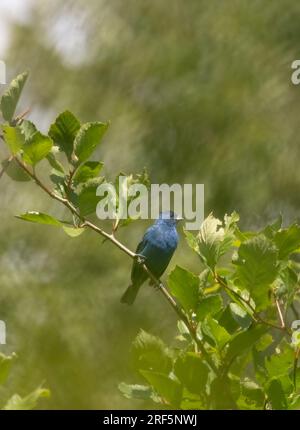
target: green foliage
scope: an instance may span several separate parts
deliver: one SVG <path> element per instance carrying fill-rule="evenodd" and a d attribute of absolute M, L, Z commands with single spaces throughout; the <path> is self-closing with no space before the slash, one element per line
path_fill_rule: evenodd
<path fill-rule="evenodd" d="M 50 152 L 52 148 L 53 144 L 52 140 L 48 136 L 44 136 L 39 132 L 35 132 L 29 139 L 25 141 L 24 145 L 19 148 L 23 150 L 23 157 L 25 161 L 30 164 L 34 165 L 46 157 Z"/>
<path fill-rule="evenodd" d="M 2 167 L 5 171 L 6 175 L 7 175 L 13 180 L 19 182 L 27 182 L 31 180 L 30 176 L 22 169 L 16 161 L 15 159 L 10 160 L 6 159 L 1 163 Z"/>
<path fill-rule="evenodd" d="M 20 127 L 12 127 L 7 125 L 3 125 L 2 127 L 4 139 L 9 148 L 13 155 L 16 155 L 21 149 L 25 142 L 25 140 L 21 130 Z"/>
<path fill-rule="evenodd" d="M 168 349 L 164 344 L 163 351 L 168 351 L 168 364 L 163 373 L 157 357 L 155 368 L 149 365 L 145 374 L 139 358 L 147 353 L 146 344 L 141 344 L 139 350 L 135 352 L 135 367 L 148 385 L 149 393 L 156 394 L 155 401 L 173 408 L 222 409 L 295 409 L 299 403 L 300 388 L 297 384 L 299 345 L 293 340 L 297 336 L 289 328 L 293 319 L 290 306 L 298 296 L 299 269 L 292 257 L 299 247 L 298 240 L 298 227 L 295 223 L 289 228 L 281 229 L 281 223 L 274 223 L 260 232 L 248 234 L 240 231 L 237 225 L 238 218 L 237 213 L 225 218 L 223 223 L 211 214 L 204 222 L 197 237 L 186 232 L 188 245 L 199 255 L 205 270 L 197 275 L 177 266 L 169 275 L 169 290 L 175 297 L 184 311 L 190 326 L 196 328 L 196 338 L 192 335 L 185 322 L 178 325 L 179 335 L 175 338 L 181 343 Z M 133 390 L 126 390 L 126 396 L 132 398 L 138 397 Z M 162 345 L 156 337 L 156 344 Z"/>
<path fill-rule="evenodd" d="M 169 287 L 171 292 L 180 302 L 186 311 L 194 310 L 199 300 L 199 278 L 187 270 L 177 266 L 171 273 L 169 277 Z M 186 286 L 186 288 L 182 288 L 182 284 Z"/>
<path fill-rule="evenodd" d="M 300 246 L 299 226 L 295 224 L 283 229 L 281 218 L 259 232 L 242 232 L 238 226 L 239 216 L 235 212 L 222 221 L 210 214 L 203 223 L 197 235 L 186 232 L 187 244 L 200 257 L 198 274 L 177 265 L 170 274 L 168 281 L 169 301 L 180 318 L 175 345 L 168 346 L 158 337 L 141 330 L 133 344 L 132 353 L 133 365 L 144 384 L 120 384 L 120 390 L 128 398 L 150 400 L 168 407 L 186 409 L 198 408 L 269 409 L 294 409 L 298 407 L 300 396 L 298 358 L 300 353 L 297 329 L 289 329 L 295 313 L 294 304 L 299 298 L 299 276 L 300 268 L 295 258 Z M 119 186 L 119 175 L 112 182 L 101 176 L 103 162 L 88 159 L 95 156 L 109 123 L 94 122 L 82 124 L 68 111 L 61 114 L 50 128 L 48 136 L 41 134 L 31 122 L 10 115 L 7 106 L 14 111 L 22 88 L 22 79 L 18 78 L 3 96 L 0 106 L 6 106 L 4 117 L 9 123 L 2 126 L 3 139 L 11 153 L 3 165 L 8 175 L 15 179 L 11 169 L 17 167 L 28 179 L 32 179 L 45 192 L 69 209 L 70 219 L 63 221 L 45 213 L 29 211 L 19 216 L 21 220 L 60 227 L 71 237 L 78 237 L 90 224 L 85 217 L 94 214 L 99 200 L 96 190 L 104 181 L 114 183 L 118 188 L 137 183 L 150 184 L 146 171 L 139 175 L 126 175 L 126 181 Z M 4 408 L 33 408 L 38 398 L 48 393 L 39 387 L 35 392 L 23 398 L 17 395 L 13 396 Z M 0 362 L 0 380 L 6 380 L 12 359 L 1 357 Z M 112 233 L 132 220 L 117 218 L 112 226 Z M 51 186 L 41 183 L 37 172 L 41 164 Z M 117 207 L 121 209 L 121 201 L 117 200 Z M 61 152 L 66 156 L 60 161 Z"/>
<path fill-rule="evenodd" d="M 108 127 L 108 123 L 103 123 L 98 122 L 94 123 L 89 123 L 82 125 L 80 129 L 76 135 L 74 145 L 75 149 L 75 153 L 78 158 L 79 162 L 84 162 L 92 155 L 96 148 L 100 143 L 102 138 Z"/>
<path fill-rule="evenodd" d="M 50 391 L 47 389 L 40 387 L 24 397 L 17 394 L 12 395 L 6 402 L 4 405 L 0 406 L 1 409 L 6 410 L 29 410 L 35 408 L 40 398 L 45 397 L 49 397 Z M 0 385 L 5 383 L 11 371 L 11 367 L 16 357 L 15 353 L 9 356 L 0 353 Z"/>
<path fill-rule="evenodd" d="M 50 225 L 59 226 L 61 225 L 61 223 L 53 217 L 49 215 L 43 213 L 31 211 L 21 215 L 17 216 L 17 218 L 27 221 L 35 223 Z"/>
<path fill-rule="evenodd" d="M 35 408 L 40 398 L 47 397 L 45 398 L 49 397 L 49 390 L 42 388 L 37 388 L 36 390 L 24 397 L 19 396 L 21 395 L 16 394 L 11 397 L 7 402 L 3 408 L 3 410 L 30 410 Z"/>
<path fill-rule="evenodd" d="M 78 131 L 80 128 L 80 123 L 76 117 L 69 111 L 65 111 L 58 116 L 54 124 L 52 124 L 49 130 L 49 135 L 53 140 L 58 147 L 60 151 L 66 154 L 69 161 L 71 162 L 74 148 L 74 141 Z"/>
<path fill-rule="evenodd" d="M 31 212 L 19 216 L 20 219 L 37 223 L 61 226 L 70 237 L 76 237 L 84 231 L 80 226 L 85 216 L 95 213 L 97 204 L 100 200 L 96 192 L 99 185 L 106 181 L 105 177 L 99 175 L 104 165 L 103 161 L 94 161 L 88 160 L 95 153 L 110 123 L 94 122 L 82 124 L 71 111 L 65 111 L 59 115 L 49 129 L 48 136 L 42 134 L 31 121 L 12 116 L 9 120 L 9 124 L 2 125 L 3 139 L 11 153 L 11 157 L 2 162 L 5 173 L 16 181 L 30 181 L 36 173 L 36 165 L 43 160 L 47 160 L 50 166 L 49 177 L 53 185 L 53 190 L 48 191 L 58 195 L 63 199 L 69 200 L 80 217 L 75 223 L 74 218 L 63 223 L 46 214 Z M 19 77 L 11 83 L 8 89 L 1 98 L 2 102 L 7 105 L 9 97 L 11 106 L 15 102 L 14 110 L 26 80 L 22 79 Z M 127 186 L 137 183 L 142 183 L 148 186 L 149 180 L 145 171 L 140 174 L 127 176 Z M 114 232 L 120 226 L 127 225 L 133 219 L 123 220 L 117 218 L 113 226 Z M 60 153 L 64 154 L 69 165 L 65 166 L 63 161 L 59 159 Z M 114 181 L 118 187 L 119 174 Z M 128 206 L 132 198 L 132 196 L 128 201 Z M 116 207 L 119 208 L 119 200 Z"/>
<path fill-rule="evenodd" d="M 0 102 L 0 106 L 3 118 L 8 122 L 12 122 L 16 108 L 24 86 L 28 77 L 28 72 L 24 72 L 15 78 L 11 83 L 9 87 L 2 97 Z"/>
<path fill-rule="evenodd" d="M 224 224 L 211 214 L 204 221 L 196 238 L 195 238 L 189 233 L 187 236 L 189 245 L 197 252 L 202 260 L 210 269 L 214 270 L 215 267 L 221 256 L 224 255 L 231 246 L 234 239 L 234 232 L 236 224 L 240 217 L 234 212 L 231 217 L 225 216 L 224 220 Z"/>
<path fill-rule="evenodd" d="M 96 178 L 99 174 L 103 166 L 103 163 L 94 161 L 88 161 L 79 167 L 74 177 L 74 185 L 78 185 L 82 183 L 86 183 L 88 180 Z"/>

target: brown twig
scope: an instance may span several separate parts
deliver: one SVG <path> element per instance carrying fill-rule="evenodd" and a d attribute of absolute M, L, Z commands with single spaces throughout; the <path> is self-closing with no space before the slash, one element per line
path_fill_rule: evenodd
<path fill-rule="evenodd" d="M 282 328 L 285 329 L 285 323 L 281 309 L 279 302 L 277 298 L 275 298 L 275 301 L 279 317 L 281 325 Z"/>

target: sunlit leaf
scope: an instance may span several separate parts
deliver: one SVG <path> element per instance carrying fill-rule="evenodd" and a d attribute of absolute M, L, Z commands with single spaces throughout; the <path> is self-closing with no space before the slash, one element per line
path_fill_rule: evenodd
<path fill-rule="evenodd" d="M 75 185 L 77 185 L 81 183 L 84 183 L 91 179 L 98 177 L 101 170 L 103 166 L 103 163 L 94 161 L 89 161 L 80 166 L 75 175 L 73 180 Z"/>
<path fill-rule="evenodd" d="M 220 325 L 217 320 L 213 319 L 211 316 L 207 316 L 203 322 L 201 324 L 201 329 L 204 335 L 208 338 L 207 340 L 219 349 L 222 349 L 227 342 L 231 339 L 231 335 L 227 332 L 225 328 Z"/>
<path fill-rule="evenodd" d="M 225 254 L 230 248 L 232 246 L 235 239 L 235 227 L 240 217 L 235 213 L 230 216 L 225 216 L 224 223 L 211 214 L 205 219 L 195 240 L 190 233 L 187 236 L 188 242 L 193 249 L 199 254 L 202 260 L 213 271 L 221 256 Z"/>
<path fill-rule="evenodd" d="M 6 380 L 9 374 L 12 363 L 16 356 L 14 355 L 16 354 L 9 355 L 9 356 L 2 353 L 0 353 L 0 385 L 4 383 Z"/>
<path fill-rule="evenodd" d="M 169 349 L 166 346 L 161 339 L 148 333 L 141 329 L 133 344 L 133 361 L 136 369 L 150 370 L 157 371 L 164 373 L 169 373 L 172 367 L 172 356 Z"/>
<path fill-rule="evenodd" d="M 150 399 L 156 402 L 159 402 L 159 398 L 153 391 L 149 386 L 134 384 L 132 384 L 120 383 L 118 388 L 126 398 L 131 399 L 149 400 Z"/>
<path fill-rule="evenodd" d="M 31 410 L 35 408 L 39 399 L 50 396 L 50 391 L 47 389 L 43 388 L 39 388 L 34 391 L 28 395 L 24 397 L 19 396 L 21 395 L 16 394 L 11 397 L 6 404 L 3 409 L 6 410 Z"/>
<path fill-rule="evenodd" d="M 61 226 L 61 222 L 56 219 L 53 217 L 47 214 L 39 212 L 31 211 L 15 217 L 23 220 L 35 223 L 51 225 L 56 226 Z"/>
<path fill-rule="evenodd" d="M 46 157 L 51 167 L 57 171 L 63 174 L 65 173 L 63 165 L 56 159 L 54 154 L 52 152 L 48 152 L 50 153 Z"/>
<path fill-rule="evenodd" d="M 168 286 L 171 292 L 178 300 L 184 308 L 184 309 L 188 311 L 196 309 L 199 297 L 199 279 L 196 275 L 189 271 L 180 267 L 181 266 L 176 266 L 174 270 L 170 274 L 168 280 Z"/>
<path fill-rule="evenodd" d="M 5 142 L 9 148 L 13 155 L 15 155 L 20 151 L 23 146 L 25 142 L 25 139 L 20 128 L 18 127 L 13 127 L 6 125 L 2 125 L 3 134 Z"/>
<path fill-rule="evenodd" d="M 86 161 L 92 154 L 96 148 L 101 142 L 102 138 L 108 127 L 108 123 L 95 122 L 93 123 L 89 123 L 82 125 L 76 136 L 74 144 L 75 148 L 75 153 L 78 158 L 80 162 Z"/>
<path fill-rule="evenodd" d="M 140 373 L 154 389 L 163 399 L 167 403 L 177 408 L 180 404 L 182 396 L 182 388 L 181 384 L 177 381 L 162 373 L 143 370 Z"/>
<path fill-rule="evenodd" d="M 24 154 L 23 156 L 25 161 L 30 164 L 34 165 L 36 164 L 47 156 L 51 150 L 53 144 L 52 140 L 48 137 L 43 135 L 39 132 L 37 132 L 31 136 L 29 140 L 26 140 L 25 144 L 23 147 Z"/>
<path fill-rule="evenodd" d="M 190 392 L 200 394 L 204 394 L 206 390 L 206 384 L 208 379 L 209 369 L 207 365 L 203 362 L 203 358 L 198 355 L 194 353 L 188 353 L 176 359 L 174 370 L 175 374 L 179 380 Z"/>
<path fill-rule="evenodd" d="M 213 315 L 220 311 L 222 308 L 223 303 L 222 298 L 220 294 L 213 294 L 206 297 L 203 297 L 199 303 L 197 307 L 196 313 L 198 322 L 199 321 L 201 321 L 205 319 L 207 315 Z"/>
<path fill-rule="evenodd" d="M 85 228 L 74 227 L 65 225 L 62 225 L 63 229 L 67 235 L 74 238 L 80 236 L 83 232 L 84 234 Z"/>
<path fill-rule="evenodd" d="M 277 250 L 270 240 L 261 235 L 260 235 L 241 244 L 238 253 L 238 257 L 233 263 L 237 265 L 236 274 L 237 280 L 240 284 L 242 286 L 249 290 L 256 303 L 259 308 L 263 308 L 267 306 L 268 302 L 268 293 L 270 284 L 274 281 L 278 272 L 278 268 L 277 259 L 278 255 Z"/>
<path fill-rule="evenodd" d="M 5 169 L 5 173 L 12 179 L 19 182 L 23 182 L 30 181 L 31 177 L 21 168 L 15 159 L 11 160 L 6 159 L 8 160 L 5 160 L 1 163 L 3 168 Z"/>
<path fill-rule="evenodd" d="M 49 135 L 61 151 L 65 153 L 70 162 L 71 160 L 74 148 L 74 142 L 76 135 L 80 128 L 80 123 L 76 117 L 69 111 L 65 111 L 58 116 L 55 121 L 51 126 L 49 130 Z"/>
<path fill-rule="evenodd" d="M 97 205 L 101 198 L 96 194 L 98 186 L 104 181 L 104 177 L 100 177 L 88 180 L 78 194 L 77 201 L 80 211 L 81 215 L 85 216 L 94 213 L 96 210 Z"/>
<path fill-rule="evenodd" d="M 14 116 L 15 111 L 20 97 L 24 86 L 28 77 L 28 72 L 24 72 L 16 77 L 11 83 L 8 89 L 4 93 L 1 99 L 0 104 L 1 109 L 3 117 L 6 121 L 11 122 Z"/>
<path fill-rule="evenodd" d="M 292 253 L 296 251 L 300 246 L 300 227 L 296 224 L 294 224 L 289 227 L 281 230 L 276 233 L 274 237 L 274 241 L 279 251 L 279 259 L 284 259 L 288 257 Z"/>

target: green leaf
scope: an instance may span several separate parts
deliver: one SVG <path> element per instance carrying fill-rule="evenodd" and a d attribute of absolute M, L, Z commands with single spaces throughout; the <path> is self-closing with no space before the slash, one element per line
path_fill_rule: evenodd
<path fill-rule="evenodd" d="M 222 255 L 224 255 L 230 248 L 233 244 L 235 239 L 235 230 L 236 224 L 239 218 L 237 214 L 235 212 L 230 216 L 225 216 L 223 223 L 211 214 L 204 220 L 197 237 L 197 246 L 190 234 L 188 237 L 188 242 L 192 247 L 200 256 L 202 260 L 210 269 L 214 270 L 217 263 Z"/>
<path fill-rule="evenodd" d="M 31 121 L 27 120 L 23 120 L 20 126 L 19 126 L 24 136 L 26 141 L 30 140 L 30 139 L 37 131 L 36 127 Z"/>
<path fill-rule="evenodd" d="M 296 251 L 300 246 L 300 227 L 296 224 L 292 224 L 289 228 L 280 230 L 276 233 L 274 237 L 274 241 L 279 251 L 279 259 L 284 259 L 288 257 L 292 253 Z"/>
<path fill-rule="evenodd" d="M 218 321 L 214 319 L 210 316 L 207 316 L 205 320 L 201 323 L 201 329 L 204 335 L 208 337 L 213 345 L 217 347 L 220 350 L 224 347 L 227 342 L 231 339 L 231 335 L 227 332 L 225 328 L 220 325 Z"/>
<path fill-rule="evenodd" d="M 198 322 L 199 321 L 203 321 L 206 317 L 208 315 L 213 315 L 220 311 L 222 309 L 223 303 L 222 298 L 220 294 L 213 294 L 202 298 L 198 306 L 196 312 Z"/>
<path fill-rule="evenodd" d="M 241 382 L 241 392 L 247 401 L 253 402 L 256 406 L 260 406 L 260 408 L 261 408 L 264 402 L 264 393 L 261 387 L 253 381 L 249 380 L 245 380 Z"/>
<path fill-rule="evenodd" d="M 149 386 L 133 384 L 120 383 L 118 387 L 121 392 L 126 398 L 131 399 L 149 400 L 150 399 L 156 402 L 159 402 L 159 398 L 154 394 L 152 389 Z"/>
<path fill-rule="evenodd" d="M 213 380 L 210 385 L 210 389 L 211 407 L 214 409 L 218 409 L 227 410 L 236 409 L 236 405 L 234 399 L 232 391 L 232 382 L 226 374 L 222 376 L 218 377 Z"/>
<path fill-rule="evenodd" d="M 55 121 L 50 127 L 49 131 L 49 135 L 61 151 L 65 153 L 69 161 L 71 161 L 74 148 L 74 142 L 76 135 L 80 128 L 80 123 L 76 117 L 69 111 L 65 111 L 58 116 Z"/>
<path fill-rule="evenodd" d="M 133 361 L 136 369 L 150 370 L 157 371 L 164 373 L 169 373 L 172 368 L 172 355 L 170 351 L 166 346 L 161 339 L 148 333 L 143 330 L 141 330 L 134 342 L 132 351 Z"/>
<path fill-rule="evenodd" d="M 237 266 L 236 273 L 236 277 L 241 286 L 246 288 L 254 299 L 258 308 L 263 308 L 267 306 L 269 301 L 268 296 L 269 286 L 275 279 L 278 273 L 277 256 L 277 250 L 270 240 L 261 235 L 259 235 L 241 244 L 238 253 L 238 257 L 234 262 Z"/>
<path fill-rule="evenodd" d="M 4 383 L 6 380 L 9 374 L 12 363 L 16 356 L 13 354 L 9 356 L 5 355 L 2 353 L 0 353 L 0 385 Z"/>
<path fill-rule="evenodd" d="M 100 197 L 96 195 L 97 188 L 104 180 L 103 176 L 102 177 L 96 178 L 90 180 L 85 183 L 83 187 L 78 194 L 77 201 L 81 216 L 85 216 L 93 213 L 96 211 L 96 207 L 99 201 L 100 201 Z"/>
<path fill-rule="evenodd" d="M 24 72 L 16 77 L 11 83 L 9 87 L 5 92 L 1 98 L 0 105 L 3 117 L 6 121 L 11 122 L 14 116 L 15 111 L 20 97 L 24 86 L 28 77 L 28 72 Z"/>
<path fill-rule="evenodd" d="M 182 341 L 186 341 L 190 343 L 192 341 L 192 337 L 186 325 L 182 320 L 178 320 L 177 324 L 178 332 L 179 330 L 179 335 L 177 336 L 176 337 L 177 340 Z"/>
<path fill-rule="evenodd" d="M 229 342 L 228 349 L 226 355 L 226 361 L 230 362 L 234 357 L 241 355 L 248 350 L 266 333 L 268 329 L 264 326 L 252 326 L 245 331 L 238 334 Z"/>
<path fill-rule="evenodd" d="M 39 399 L 43 397 L 49 397 L 51 392 L 47 389 L 43 388 L 37 388 L 37 389 L 25 397 L 22 397 L 17 394 L 13 395 L 8 401 L 4 407 L 3 409 L 6 410 L 30 410 L 35 408 Z"/>
<path fill-rule="evenodd" d="M 8 160 L 5 160 L 1 163 L 4 169 L 5 169 L 5 173 L 12 179 L 19 182 L 23 182 L 30 181 L 31 177 L 23 170 L 15 160 L 16 159 L 10 160 L 6 159 Z"/>
<path fill-rule="evenodd" d="M 299 412 L 300 408 L 300 395 L 297 395 L 297 394 L 293 396 L 290 400 L 290 402 L 288 408 L 290 410 L 298 410 Z"/>
<path fill-rule="evenodd" d="M 269 374 L 270 378 L 288 375 L 293 368 L 294 360 L 294 354 L 295 354 L 294 350 L 291 346 L 286 343 L 283 343 L 280 348 L 280 352 L 274 354 L 269 357 L 265 357 L 265 366 Z"/>
<path fill-rule="evenodd" d="M 273 337 L 268 333 L 267 333 L 262 336 L 261 337 L 258 342 L 257 341 L 255 346 L 257 351 L 263 351 L 269 347 L 273 342 Z"/>
<path fill-rule="evenodd" d="M 188 353 L 178 358 L 175 363 L 174 372 L 176 376 L 179 380 L 191 393 L 195 393 L 201 395 L 206 392 L 206 385 L 208 378 L 209 370 L 208 366 L 204 363 L 202 358 L 198 355 L 189 351 Z"/>
<path fill-rule="evenodd" d="M 229 304 L 222 310 L 221 314 L 218 314 L 218 318 L 217 319 L 220 325 L 224 327 L 227 331 L 228 333 L 233 334 L 241 327 L 239 325 L 233 317 L 232 311 L 231 310 Z"/>
<path fill-rule="evenodd" d="M 252 321 L 252 320 L 248 313 L 240 306 L 236 303 L 230 303 L 229 306 L 232 315 L 237 324 L 244 329 L 246 329 L 251 325 Z"/>
<path fill-rule="evenodd" d="M 190 248 L 198 254 L 199 254 L 199 247 L 197 237 L 189 231 L 184 229 L 184 233 L 186 237 L 187 242 Z"/>
<path fill-rule="evenodd" d="M 274 236 L 281 228 L 283 220 L 282 215 L 279 215 L 279 217 L 269 225 L 266 226 L 262 231 L 262 232 L 267 238 L 272 239 L 274 238 Z"/>
<path fill-rule="evenodd" d="M 13 155 L 16 155 L 22 148 L 25 142 L 24 136 L 22 133 L 21 129 L 18 127 L 13 127 L 6 125 L 2 125 L 3 134 L 5 142 L 9 148 Z"/>
<path fill-rule="evenodd" d="M 196 275 L 189 271 L 178 266 L 176 266 L 174 270 L 170 273 L 168 280 L 168 285 L 171 293 L 175 296 L 186 311 L 195 310 L 197 306 L 199 297 L 199 279 Z"/>
<path fill-rule="evenodd" d="M 86 161 L 92 154 L 96 148 L 100 143 L 102 138 L 108 127 L 108 123 L 95 122 L 93 123 L 87 123 L 82 125 L 76 136 L 74 144 L 75 148 L 75 153 L 78 158 L 80 162 Z"/>
<path fill-rule="evenodd" d="M 73 238 L 80 236 L 85 230 L 85 228 L 75 227 L 64 225 L 62 225 L 63 229 L 67 235 Z"/>
<path fill-rule="evenodd" d="M 48 137 L 43 135 L 39 132 L 35 132 L 28 141 L 27 139 L 23 148 L 24 153 L 23 156 L 25 161 L 30 164 L 34 165 L 43 159 L 48 155 L 52 148 L 53 144 L 52 140 Z"/>
<path fill-rule="evenodd" d="M 272 407 L 272 409 L 279 410 L 283 410 L 287 409 L 288 406 L 287 401 L 282 385 L 281 381 L 279 379 L 273 378 L 269 383 L 266 390 L 267 391 L 268 399 L 270 400 Z"/>
<path fill-rule="evenodd" d="M 181 384 L 177 381 L 162 373 L 143 370 L 140 373 L 160 396 L 164 399 L 164 401 L 171 405 L 175 407 L 179 407 L 182 397 L 182 388 Z"/>
<path fill-rule="evenodd" d="M 84 183 L 91 179 L 98 177 L 99 174 L 102 169 L 104 163 L 92 161 L 88 161 L 79 167 L 74 177 L 74 184 L 77 185 L 81 183 Z"/>
<path fill-rule="evenodd" d="M 57 226 L 61 226 L 61 222 L 49 215 L 39 212 L 31 211 L 15 217 L 26 221 L 27 221 L 35 223 L 51 225 Z"/>
<path fill-rule="evenodd" d="M 56 159 L 54 154 L 52 152 L 48 152 L 50 153 L 46 157 L 51 167 L 57 171 L 63 174 L 64 175 L 65 173 L 63 165 Z"/>

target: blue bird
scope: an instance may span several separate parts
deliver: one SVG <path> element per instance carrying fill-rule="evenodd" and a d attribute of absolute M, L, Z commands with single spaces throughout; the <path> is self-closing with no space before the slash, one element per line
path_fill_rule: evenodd
<path fill-rule="evenodd" d="M 166 269 L 178 244 L 178 234 L 176 229 L 176 225 L 180 218 L 177 218 L 173 211 L 161 213 L 159 217 L 151 227 L 147 229 L 143 238 L 139 244 L 136 251 L 137 256 L 140 256 L 145 259 L 144 263 L 154 276 L 159 279 Z M 134 302 L 141 285 L 145 282 L 148 276 L 140 263 L 135 259 L 133 263 L 131 274 L 131 284 L 127 289 L 121 298 L 121 302 L 130 305 Z"/>

